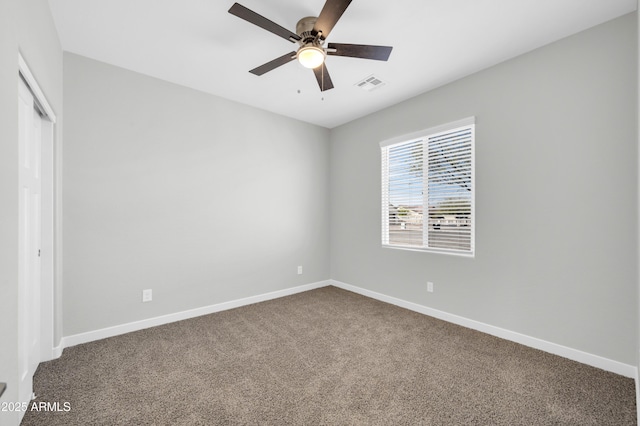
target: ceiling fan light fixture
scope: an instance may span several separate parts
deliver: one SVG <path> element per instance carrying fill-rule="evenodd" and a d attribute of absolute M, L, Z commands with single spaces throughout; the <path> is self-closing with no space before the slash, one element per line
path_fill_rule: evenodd
<path fill-rule="evenodd" d="M 313 69 L 319 67 L 324 62 L 326 55 L 325 51 L 320 47 L 316 45 L 310 44 L 301 47 L 296 53 L 296 57 L 301 65 L 307 68 Z"/>

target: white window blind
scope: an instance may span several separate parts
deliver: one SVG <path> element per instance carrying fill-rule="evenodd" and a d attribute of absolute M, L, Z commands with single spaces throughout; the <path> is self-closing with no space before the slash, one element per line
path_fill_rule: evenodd
<path fill-rule="evenodd" d="M 381 143 L 382 163 L 382 245 L 391 247 L 469 255 L 474 255 L 474 120 L 471 118 L 415 134 Z"/>

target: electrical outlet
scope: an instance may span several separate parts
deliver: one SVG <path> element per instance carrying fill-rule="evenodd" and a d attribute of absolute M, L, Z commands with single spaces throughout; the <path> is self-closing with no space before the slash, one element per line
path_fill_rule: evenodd
<path fill-rule="evenodd" d="M 433 282 L 427 282 L 427 291 L 431 293 L 434 292 L 434 286 Z"/>
<path fill-rule="evenodd" d="M 297 271 L 297 272 L 300 276 L 303 272 L 303 268 L 302 266 L 298 266 Z"/>
<path fill-rule="evenodd" d="M 142 293 L 142 302 L 148 302 L 152 301 L 152 289 L 144 289 Z"/>

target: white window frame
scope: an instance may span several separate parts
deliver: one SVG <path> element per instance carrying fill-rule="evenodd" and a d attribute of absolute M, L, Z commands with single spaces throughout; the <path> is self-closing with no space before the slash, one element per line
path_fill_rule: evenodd
<path fill-rule="evenodd" d="M 380 142 L 381 154 L 381 174 L 382 180 L 381 185 L 381 214 L 382 247 L 387 248 L 436 253 L 467 257 L 475 257 L 475 121 L 474 116 L 396 137 Z M 459 128 L 471 128 L 471 173 L 470 178 L 471 194 L 470 201 L 471 205 L 470 222 L 471 229 L 470 238 L 470 250 L 428 247 L 428 241 L 429 226 L 428 221 L 428 166 L 427 162 L 428 152 L 428 139 L 440 133 L 454 131 Z M 419 142 L 423 142 L 423 222 L 422 227 L 423 239 L 422 246 L 394 244 L 389 243 L 389 177 L 385 162 L 390 147 L 400 145 Z"/>

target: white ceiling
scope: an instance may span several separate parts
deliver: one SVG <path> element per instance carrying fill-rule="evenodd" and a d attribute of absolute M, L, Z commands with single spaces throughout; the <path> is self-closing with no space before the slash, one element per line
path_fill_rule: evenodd
<path fill-rule="evenodd" d="M 295 49 L 296 45 L 228 13 L 234 0 L 48 0 L 64 50 L 287 116 L 329 128 L 337 126 L 546 44 L 635 10 L 637 0 L 405 0 L 395 1 L 367 0 L 353 1 L 328 37 L 327 42 L 382 45 L 394 46 L 388 62 L 329 56 L 326 63 L 335 87 L 321 94 L 312 71 L 304 68 L 294 61 L 259 77 L 247 71 Z M 294 32 L 297 21 L 304 16 L 318 16 L 325 0 L 240 0 L 239 3 Z M 370 92 L 357 88 L 353 84 L 372 74 L 386 82 L 385 86 Z"/>

